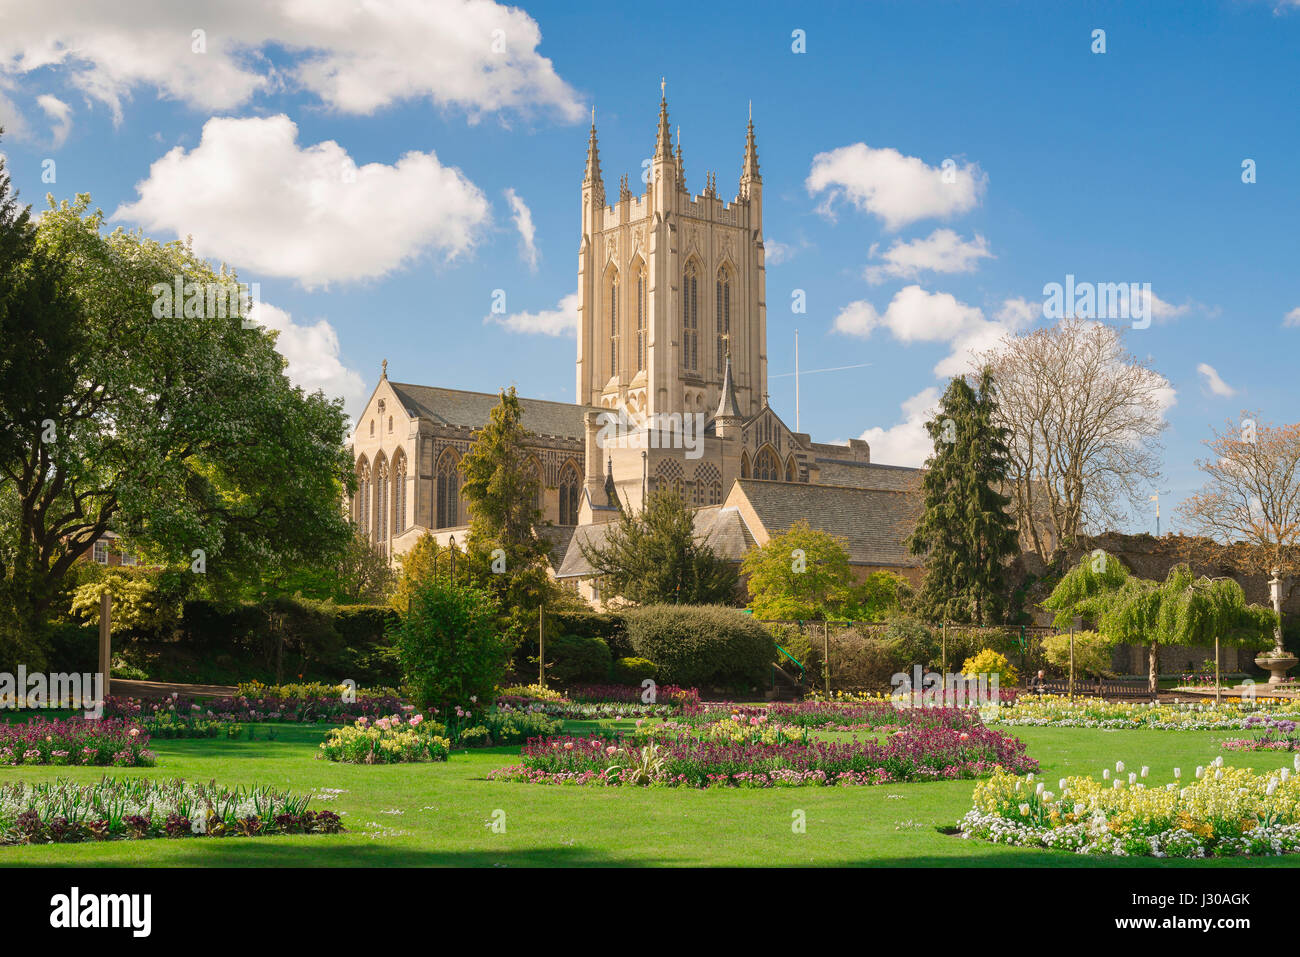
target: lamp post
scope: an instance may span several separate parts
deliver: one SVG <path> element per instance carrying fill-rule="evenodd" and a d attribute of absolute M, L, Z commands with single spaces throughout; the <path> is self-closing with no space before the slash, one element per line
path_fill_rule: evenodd
<path fill-rule="evenodd" d="M 453 584 L 455 580 L 456 546 L 456 541 L 454 535 L 449 536 L 449 546 L 451 550 L 450 555 L 450 564 L 451 568 L 450 573 Z"/>

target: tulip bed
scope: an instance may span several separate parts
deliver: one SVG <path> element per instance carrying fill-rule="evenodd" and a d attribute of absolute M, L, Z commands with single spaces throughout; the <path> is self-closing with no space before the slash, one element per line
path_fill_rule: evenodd
<path fill-rule="evenodd" d="M 1300 721 L 1300 705 L 1263 698 L 1253 702 L 1223 702 L 1217 708 L 1212 702 L 1168 704 L 1157 704 L 1146 702 L 1113 702 L 1099 699 L 1043 695 L 1039 696 L 1023 696 L 1010 706 L 990 706 L 980 711 L 986 723 L 1017 727 L 1067 727 L 1109 729 L 1149 728 L 1163 730 L 1235 730 L 1249 728 L 1251 720 L 1267 717 Z"/>
<path fill-rule="evenodd" d="M 113 696 L 105 698 L 104 716 L 140 720 L 153 717 L 198 718 L 246 722 L 284 722 L 299 723 L 342 722 L 360 717 L 375 718 L 398 711 L 404 703 L 394 690 L 386 689 L 376 690 L 335 688 L 319 685 L 287 686 L 240 686 L 247 692 L 221 698 L 190 698 L 174 694 L 162 701 Z"/>
<path fill-rule="evenodd" d="M 677 720 L 688 724 L 707 725 L 738 715 L 748 718 L 757 717 L 773 722 L 826 732 L 889 732 L 907 728 L 957 728 L 966 729 L 982 726 L 978 715 L 970 709 L 899 707 L 888 698 L 850 702 L 812 701 L 755 705 L 707 704 L 695 713 L 684 715 Z"/>
<path fill-rule="evenodd" d="M 396 714 L 371 721 L 362 717 L 350 725 L 330 731 L 325 741 L 320 744 L 318 757 L 334 761 L 361 764 L 382 764 L 421 761 L 447 761 L 452 743 L 444 735 L 446 727 L 435 722 L 426 722 L 419 713 L 405 717 Z"/>
<path fill-rule="evenodd" d="M 114 779 L 106 777 L 94 784 L 78 784 L 65 779 L 34 784 L 19 782 L 0 787 L 0 843 L 12 845 L 196 836 L 252 836 L 282 834 L 335 833 L 343 829 L 338 815 L 330 811 L 311 811 L 306 797 L 265 788 L 225 788 L 212 783 L 194 784 L 178 779 L 158 783 L 147 779 Z"/>
<path fill-rule="evenodd" d="M 84 765 L 130 767 L 153 765 L 155 755 L 147 748 L 151 736 L 138 722 L 110 719 L 99 720 L 74 717 L 62 720 L 34 718 L 24 723 L 0 723 L 0 766 L 25 765 Z"/>
<path fill-rule="evenodd" d="M 1061 778 L 1054 790 L 1030 774 L 1024 778 L 1002 771 L 975 786 L 972 809 L 958 824 L 964 836 L 999 843 L 1116 856 L 1184 857 L 1281 855 L 1300 851 L 1300 779 L 1289 767 L 1261 773 L 1247 768 L 1224 767 L 1220 757 L 1208 767 L 1198 767 L 1193 779 L 1184 783 L 1177 768 L 1173 780 L 1163 785 L 1148 785 L 1147 768 L 1125 774 L 1123 762 L 1117 763 L 1117 776 Z M 1300 771 L 1299 755 L 1293 767 Z"/>
<path fill-rule="evenodd" d="M 1246 730 L 1263 730 L 1263 734 L 1256 738 L 1237 738 L 1224 740 L 1221 746 L 1226 750 L 1249 751 L 1300 751 L 1300 733 L 1296 733 L 1298 726 L 1296 720 L 1270 718 L 1254 715 L 1247 719 L 1245 726 Z"/>
<path fill-rule="evenodd" d="M 493 780 L 572 784 L 710 787 L 782 787 L 808 785 L 874 785 L 892 782 L 970 778 L 987 775 L 999 768 L 1022 772 L 1038 769 L 1037 762 L 1026 755 L 1023 742 L 982 726 L 968 714 L 945 708 L 914 718 L 916 722 L 878 740 L 827 741 L 814 739 L 806 727 L 780 723 L 782 717 L 742 713 L 736 708 L 727 717 L 705 722 L 652 725 L 628 734 L 563 735 L 531 740 L 523 747 L 521 764 L 492 772 Z"/>

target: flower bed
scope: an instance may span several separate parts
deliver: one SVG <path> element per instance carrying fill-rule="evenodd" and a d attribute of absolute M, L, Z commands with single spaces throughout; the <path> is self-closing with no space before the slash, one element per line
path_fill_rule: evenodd
<path fill-rule="evenodd" d="M 585 703 L 606 703 L 617 702 L 637 704 L 643 704 L 647 689 L 639 685 L 606 685 L 575 686 L 567 690 L 567 699 L 574 702 Z M 655 686 L 655 704 L 667 705 L 687 711 L 698 708 L 701 703 L 699 692 L 694 688 L 685 689 L 675 685 Z"/>
<path fill-rule="evenodd" d="M 900 708 L 886 698 L 859 702 L 835 701 L 807 701 L 795 703 L 775 703 L 765 706 L 725 704 L 704 706 L 699 712 L 683 716 L 680 721 L 691 724 L 707 724 L 725 720 L 737 715 L 748 718 L 757 717 L 777 723 L 821 731 L 858 732 L 865 731 L 889 732 L 905 728 L 948 728 L 965 729 L 980 726 L 979 716 L 970 709 L 946 708 Z"/>
<path fill-rule="evenodd" d="M 641 784 L 700 787 L 731 786 L 867 785 L 903 781 L 969 778 L 988 774 L 1001 767 L 1020 772 L 1037 769 L 1037 762 L 1025 755 L 1023 742 L 978 725 L 968 730 L 917 727 L 899 731 L 882 741 L 823 742 L 809 739 L 804 729 L 782 726 L 754 731 L 746 720 L 736 730 L 720 725 L 671 729 L 654 728 L 629 735 L 560 736 L 530 740 L 522 751 L 522 764 L 489 773 L 495 780 L 606 785 Z"/>
<path fill-rule="evenodd" d="M 81 785 L 64 779 L 34 784 L 19 782 L 0 787 L 0 844 L 63 843 L 92 840 L 273 835 L 277 834 L 334 833 L 343 830 L 338 815 L 330 811 L 313 812 L 308 807 L 309 798 L 265 788 L 230 788 L 212 784 L 189 784 L 179 779 L 165 782 L 105 777 L 95 784 Z"/>
<path fill-rule="evenodd" d="M 1297 732 L 1298 726 L 1296 720 L 1270 718 L 1252 714 L 1247 720 L 1245 728 L 1249 730 L 1263 730 L 1261 737 L 1228 739 L 1221 742 L 1221 747 L 1227 750 L 1262 751 L 1300 751 L 1300 736 Z"/>
<path fill-rule="evenodd" d="M 985 722 L 1013 726 L 1050 726 L 1112 729 L 1133 728 L 1151 728 L 1169 730 L 1231 730 L 1247 728 L 1252 717 L 1300 719 L 1300 712 L 1293 703 L 1276 703 L 1266 698 L 1253 703 L 1224 702 L 1217 706 L 1212 703 L 1156 704 L 1145 702 L 1111 702 L 1098 699 L 1054 696 L 1024 696 L 1010 706 L 980 709 Z"/>
<path fill-rule="evenodd" d="M 129 767 L 153 765 L 155 756 L 147 747 L 151 736 L 136 722 L 108 719 L 89 719 L 75 717 L 62 720 L 33 719 L 24 723 L 0 723 L 0 765 L 89 765 Z"/>
<path fill-rule="evenodd" d="M 547 715 L 560 720 L 614 720 L 673 716 L 681 710 L 676 706 L 667 704 L 648 704 L 621 702 L 584 703 L 565 700 L 560 702 L 534 700 L 529 698 L 502 696 L 497 698 L 497 708 L 501 711 L 531 712 Z"/>
<path fill-rule="evenodd" d="M 348 726 L 330 731 L 325 741 L 320 744 L 317 757 L 345 763 L 370 764 L 448 760 L 451 744 L 445 734 L 445 726 L 433 721 L 425 721 L 421 714 L 405 717 L 395 714 L 371 721 L 365 717 Z"/>
<path fill-rule="evenodd" d="M 471 712 L 457 707 L 452 714 L 447 715 L 447 734 L 455 747 L 485 747 L 521 744 L 530 738 L 558 733 L 563 725 L 561 720 L 544 712 L 498 705 L 484 712 Z"/>
<path fill-rule="evenodd" d="M 281 689 L 267 688 L 265 694 L 196 699 L 173 694 L 169 699 L 152 700 L 110 696 L 105 699 L 104 716 L 141 719 L 162 715 L 203 717 L 209 719 L 248 722 L 344 722 L 360 717 L 377 718 L 400 710 L 405 706 L 399 696 L 389 689 L 370 691 L 362 689 L 346 692 L 348 700 L 342 687 L 320 691 L 324 686 L 282 686 Z M 271 693 L 282 689 L 283 694 Z"/>
<path fill-rule="evenodd" d="M 1000 843 L 1124 856 L 1183 857 L 1271 855 L 1300 851 L 1300 780 L 1290 769 L 1262 772 L 1222 766 L 1222 757 L 1209 767 L 1196 769 L 1195 777 L 1184 784 L 1177 769 L 1174 780 L 1162 786 L 1147 786 L 1147 771 L 1124 773 L 1121 761 L 1117 777 L 1099 782 L 1090 777 L 1064 777 L 1053 791 L 1032 778 L 1001 772 L 974 787 L 973 808 L 958 822 L 964 836 Z M 1294 763 L 1300 771 L 1299 755 Z"/>
<path fill-rule="evenodd" d="M 142 719 L 141 724 L 151 737 L 169 739 L 226 737 L 231 739 L 238 738 L 243 732 L 245 726 L 229 718 L 207 718 L 196 714 L 181 715 L 171 712 L 161 712 Z"/>

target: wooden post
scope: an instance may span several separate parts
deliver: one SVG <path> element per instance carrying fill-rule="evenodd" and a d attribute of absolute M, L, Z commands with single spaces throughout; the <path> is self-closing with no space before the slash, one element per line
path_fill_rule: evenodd
<path fill-rule="evenodd" d="M 830 669 L 829 652 L 828 623 L 824 621 L 823 625 L 824 643 L 824 653 L 825 659 L 824 663 L 825 681 L 825 688 L 827 697 L 830 698 Z"/>
<path fill-rule="evenodd" d="M 544 606 L 539 606 L 539 684 L 542 688 L 546 688 L 545 671 L 544 648 Z"/>
<path fill-rule="evenodd" d="M 1074 636 L 1075 632 L 1073 623 L 1071 623 L 1070 631 L 1069 660 L 1070 671 L 1069 674 L 1069 691 L 1068 696 L 1072 699 L 1074 692 L 1075 669 L 1074 658 Z"/>
<path fill-rule="evenodd" d="M 941 623 L 941 671 L 944 676 L 944 680 L 946 681 L 947 672 L 946 667 L 946 620 Z"/>
<path fill-rule="evenodd" d="M 103 697 L 107 698 L 110 694 L 111 672 L 111 631 L 112 599 L 109 591 L 106 587 L 101 593 L 100 612 L 99 653 L 99 670 L 101 674 Z"/>

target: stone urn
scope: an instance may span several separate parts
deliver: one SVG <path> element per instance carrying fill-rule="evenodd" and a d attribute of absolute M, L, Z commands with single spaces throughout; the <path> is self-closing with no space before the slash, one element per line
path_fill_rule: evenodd
<path fill-rule="evenodd" d="M 1256 656 L 1255 663 L 1261 668 L 1270 672 L 1269 685 L 1275 685 L 1280 684 L 1287 680 L 1286 672 L 1300 663 L 1300 659 L 1288 652 L 1275 649 Z"/>

